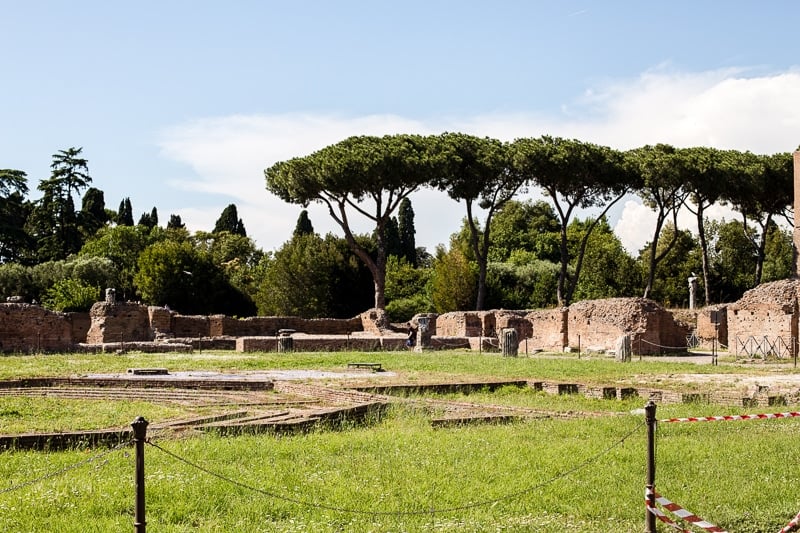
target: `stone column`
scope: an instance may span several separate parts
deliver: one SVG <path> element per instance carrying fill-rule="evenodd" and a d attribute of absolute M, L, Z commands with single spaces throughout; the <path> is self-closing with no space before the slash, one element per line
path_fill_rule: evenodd
<path fill-rule="evenodd" d="M 501 330 L 500 343 L 503 356 L 514 357 L 518 357 L 518 349 L 519 343 L 516 329 L 512 328 L 505 328 Z"/>
<path fill-rule="evenodd" d="M 796 279 L 800 274 L 800 187 L 800 150 L 794 152 L 793 156 L 794 174 L 794 178 L 793 182 L 794 188 L 793 200 L 794 216 L 793 246 L 794 264 L 794 270 L 793 274 Z"/>

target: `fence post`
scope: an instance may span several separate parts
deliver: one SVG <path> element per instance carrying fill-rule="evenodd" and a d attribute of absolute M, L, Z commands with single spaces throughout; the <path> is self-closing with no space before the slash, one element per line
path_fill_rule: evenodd
<path fill-rule="evenodd" d="M 135 453 L 135 489 L 136 495 L 134 523 L 135 533 L 146 533 L 145 505 L 145 489 L 144 466 L 144 447 L 148 423 L 143 417 L 139 416 L 131 424 L 134 433 Z"/>
<path fill-rule="evenodd" d="M 646 521 L 646 527 L 645 531 L 648 533 L 656 533 L 656 516 L 649 510 L 655 507 L 655 475 L 656 471 L 655 456 L 655 438 L 656 416 L 656 404 L 650 399 L 645 407 L 647 430 L 647 475 L 646 486 L 647 490 Z"/>

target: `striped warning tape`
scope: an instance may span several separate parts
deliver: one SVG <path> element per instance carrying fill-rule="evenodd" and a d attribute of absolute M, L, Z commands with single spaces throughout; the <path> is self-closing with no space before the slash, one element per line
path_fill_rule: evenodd
<path fill-rule="evenodd" d="M 728 533 L 725 529 L 706 521 L 685 509 L 656 493 L 652 492 L 655 499 L 656 503 L 660 505 L 682 520 L 709 532 L 718 533 Z M 650 499 L 651 491 L 647 487 L 645 490 L 645 500 L 648 511 L 654 514 L 662 521 L 681 531 L 691 533 L 690 530 L 683 529 L 676 524 L 658 509 L 650 505 Z"/>
<path fill-rule="evenodd" d="M 800 513 L 798 513 L 784 528 L 779 531 L 779 533 L 787 533 L 796 529 L 800 523 Z"/>
<path fill-rule="evenodd" d="M 760 414 L 744 415 L 731 415 L 719 416 L 699 417 L 677 418 L 663 419 L 659 422 L 697 422 L 720 421 L 756 420 L 800 417 L 800 412 L 787 412 L 783 413 Z"/>

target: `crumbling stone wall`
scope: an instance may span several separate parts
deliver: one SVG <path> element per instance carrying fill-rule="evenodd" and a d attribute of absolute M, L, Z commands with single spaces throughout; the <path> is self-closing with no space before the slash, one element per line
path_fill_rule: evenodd
<path fill-rule="evenodd" d="M 798 325 L 798 294 L 800 290 L 800 279 L 787 279 L 763 284 L 746 292 L 741 299 L 730 306 L 727 312 L 729 349 L 732 353 L 739 354 L 751 338 L 761 345 L 765 340 L 774 345 L 780 340 L 781 344 L 792 345 L 795 354 L 797 349 Z"/>
<path fill-rule="evenodd" d="M 382 335 L 384 331 L 391 331 L 390 322 L 385 310 L 381 309 L 373 308 L 359 315 L 362 325 L 362 331 L 376 335 Z"/>
<path fill-rule="evenodd" d="M 532 323 L 525 318 L 525 313 L 516 311 L 500 310 L 494 312 L 494 325 L 498 333 L 507 328 L 512 328 L 516 330 L 517 338 L 520 343 L 531 336 L 532 332 Z"/>
<path fill-rule="evenodd" d="M 613 298 L 578 302 L 569 306 L 568 327 L 569 346 L 596 347 L 611 351 L 615 349 L 617 339 L 623 335 L 632 335 L 632 351 L 641 354 L 663 353 L 673 351 L 682 351 L 686 349 L 686 337 L 689 332 L 689 328 L 675 320 L 673 315 L 654 301 L 642 298 Z"/>
<path fill-rule="evenodd" d="M 555 309 L 534 311 L 525 315 L 525 319 L 530 322 L 532 330 L 527 344 L 528 350 L 537 349 L 561 352 L 568 343 L 568 337 L 567 333 L 568 321 L 568 307 Z"/>
<path fill-rule="evenodd" d="M 153 333 L 151 329 L 148 308 L 134 303 L 124 303 L 97 302 L 90 309 L 91 325 L 87 334 L 86 342 L 90 344 L 99 344 L 113 342 L 148 341 L 153 339 Z"/>
<path fill-rule="evenodd" d="M 172 316 L 172 334 L 176 337 L 181 338 L 202 337 L 206 337 L 210 336 L 210 321 L 208 316 L 200 315 L 176 315 Z"/>
<path fill-rule="evenodd" d="M 696 315 L 696 335 L 701 347 L 711 347 L 716 339 L 717 346 L 729 346 L 728 309 L 728 305 L 718 305 L 704 308 Z M 718 321 L 716 325 L 712 320 L 712 313 L 716 313 L 716 317 Z"/>
<path fill-rule="evenodd" d="M 65 314 L 71 326 L 71 341 L 73 344 L 78 343 L 85 343 L 86 341 L 88 331 L 91 325 L 91 318 L 89 313 L 83 312 L 73 312 Z"/>
<path fill-rule="evenodd" d="M 483 335 L 483 322 L 478 312 L 449 312 L 438 315 L 436 319 L 436 328 L 435 333 L 437 336 L 450 337 L 478 337 Z"/>
<path fill-rule="evenodd" d="M 171 334 L 173 329 L 172 320 L 172 312 L 168 309 L 164 307 L 151 306 L 147 308 L 150 325 L 150 327 L 154 334 Z"/>
<path fill-rule="evenodd" d="M 71 349 L 74 343 L 73 338 L 73 322 L 67 314 L 53 312 L 36 305 L 20 303 L 0 303 L 0 352 L 11 353 L 15 352 L 62 351 Z"/>
<path fill-rule="evenodd" d="M 435 335 L 439 337 L 452 337 L 456 338 L 473 337 L 496 337 L 498 332 L 505 328 L 514 328 L 517 332 L 517 336 L 520 342 L 532 335 L 532 324 L 526 317 L 523 311 L 491 310 L 489 311 L 455 312 L 444 313 L 435 317 Z"/>

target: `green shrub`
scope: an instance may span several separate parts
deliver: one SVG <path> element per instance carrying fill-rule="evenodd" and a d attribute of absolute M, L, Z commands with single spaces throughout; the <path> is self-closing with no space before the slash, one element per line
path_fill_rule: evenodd
<path fill-rule="evenodd" d="M 88 311 L 94 303 L 98 301 L 101 291 L 99 287 L 93 287 L 73 279 L 65 279 L 56 282 L 47 292 L 43 300 L 44 307 L 52 310 L 65 312 L 70 311 Z"/>

